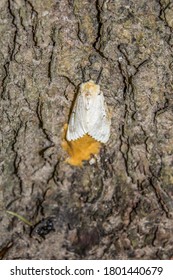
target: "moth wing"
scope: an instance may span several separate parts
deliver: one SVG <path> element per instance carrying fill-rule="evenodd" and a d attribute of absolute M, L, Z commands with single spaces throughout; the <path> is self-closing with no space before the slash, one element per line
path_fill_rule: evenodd
<path fill-rule="evenodd" d="M 99 94 L 93 97 L 87 112 L 88 128 L 88 134 L 98 141 L 105 143 L 108 141 L 110 134 L 110 118 L 108 113 L 108 109 L 106 104 L 104 100 L 104 97 L 101 91 Z"/>
<path fill-rule="evenodd" d="M 84 96 L 81 94 L 79 94 L 76 99 L 74 106 L 71 113 L 67 131 L 67 133 L 66 137 L 68 141 L 76 140 L 81 137 L 87 133 L 87 129 L 86 114 L 86 108 Z"/>

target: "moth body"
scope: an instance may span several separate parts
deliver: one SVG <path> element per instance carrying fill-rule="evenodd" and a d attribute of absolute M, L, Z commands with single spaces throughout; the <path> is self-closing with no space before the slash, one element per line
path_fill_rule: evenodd
<path fill-rule="evenodd" d="M 70 118 L 66 137 L 68 141 L 73 141 L 87 134 L 94 138 L 96 140 L 102 143 L 106 143 L 108 141 L 110 134 L 110 118 L 108 112 L 107 106 L 105 102 L 103 94 L 100 90 L 100 86 L 96 84 L 91 80 L 81 84 L 77 97 L 75 101 L 74 106 Z"/>

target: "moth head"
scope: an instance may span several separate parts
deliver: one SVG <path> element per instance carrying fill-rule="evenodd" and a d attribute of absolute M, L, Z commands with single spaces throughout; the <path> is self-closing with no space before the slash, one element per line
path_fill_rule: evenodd
<path fill-rule="evenodd" d="M 81 93 L 85 95 L 85 96 L 89 95 L 88 96 L 98 95 L 100 92 L 100 86 L 93 81 L 91 80 L 87 81 L 89 82 L 83 83 L 82 83 L 80 87 Z"/>

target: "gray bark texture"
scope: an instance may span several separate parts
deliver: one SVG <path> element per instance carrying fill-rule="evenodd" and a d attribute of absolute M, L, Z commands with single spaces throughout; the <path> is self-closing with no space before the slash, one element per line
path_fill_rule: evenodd
<path fill-rule="evenodd" d="M 0 0 L 0 80 L 1 92 L 0 115 L 0 173 L 0 257 L 4 259 L 173 259 L 173 73 L 173 59 L 172 55 L 173 39 L 173 3 L 168 0 L 81 0 Z M 102 147 L 99 157 L 95 163 L 84 162 L 83 167 L 75 167 L 64 162 L 67 156 L 61 146 L 63 127 L 68 120 L 70 110 L 79 84 L 90 79 L 96 81 L 102 67 L 102 73 L 99 82 L 112 116 L 111 135 L 109 142 Z M 22 216 L 34 226 L 29 225 L 15 214 Z"/>

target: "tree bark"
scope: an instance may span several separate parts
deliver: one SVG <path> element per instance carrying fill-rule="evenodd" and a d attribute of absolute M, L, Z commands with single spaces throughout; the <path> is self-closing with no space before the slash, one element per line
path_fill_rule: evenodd
<path fill-rule="evenodd" d="M 8 259 L 171 259 L 173 255 L 172 247 L 173 243 L 173 170 L 172 166 L 173 146 L 173 98 L 172 89 L 173 77 L 172 73 L 173 67 L 172 53 L 173 39 L 173 5 L 167 0 L 136 1 L 118 0 L 56 0 L 0 0 L 0 32 L 1 130 L 1 140 L 0 231 L 0 258 Z M 65 161 L 67 156 L 61 147 L 63 127 L 68 120 L 70 110 L 79 84 L 90 79 L 96 81 L 102 67 L 100 85 L 112 115 L 111 136 L 109 142 L 102 147 L 99 159 L 92 165 L 86 161 L 81 168 L 68 165 Z M 32 223 L 33 227 L 29 226 L 19 218 L 7 211 L 20 215 Z"/>

